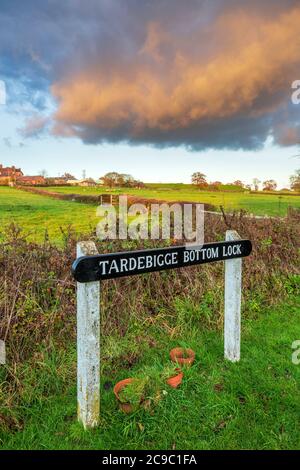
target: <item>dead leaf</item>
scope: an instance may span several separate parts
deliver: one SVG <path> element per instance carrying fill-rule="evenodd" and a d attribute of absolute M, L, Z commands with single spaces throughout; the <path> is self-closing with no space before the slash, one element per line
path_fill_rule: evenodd
<path fill-rule="evenodd" d="M 138 422 L 137 424 L 140 431 L 143 432 L 144 430 L 144 425 L 142 423 Z"/>
<path fill-rule="evenodd" d="M 225 386 L 221 383 L 218 383 L 214 385 L 214 389 L 216 392 L 220 392 L 223 391 L 224 387 Z"/>

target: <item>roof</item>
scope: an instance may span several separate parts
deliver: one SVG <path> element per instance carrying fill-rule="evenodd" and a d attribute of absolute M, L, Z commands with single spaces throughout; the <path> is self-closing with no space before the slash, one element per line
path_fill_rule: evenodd
<path fill-rule="evenodd" d="M 17 173 L 22 173 L 21 169 L 20 168 L 10 167 L 2 167 L 0 164 L 0 175 L 3 176 L 11 176 Z"/>
<path fill-rule="evenodd" d="M 42 176 L 38 175 L 33 175 L 35 176 L 21 176 L 17 179 L 20 180 L 42 180 L 46 179 Z"/>

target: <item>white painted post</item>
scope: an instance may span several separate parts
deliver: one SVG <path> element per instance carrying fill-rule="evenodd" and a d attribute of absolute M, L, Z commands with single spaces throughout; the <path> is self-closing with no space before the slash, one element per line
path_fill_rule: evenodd
<path fill-rule="evenodd" d="M 225 260 L 225 302 L 224 325 L 224 357 L 232 362 L 236 362 L 240 360 L 240 340 L 241 318 L 241 290 L 242 268 L 242 258 Z M 239 235 L 235 230 L 228 230 L 226 233 L 226 241 L 233 241 L 241 239 Z"/>
<path fill-rule="evenodd" d="M 0 341 L 0 365 L 4 365 L 6 362 L 6 354 L 5 341 L 1 340 Z"/>
<path fill-rule="evenodd" d="M 100 400 L 100 282 L 77 283 L 77 388 L 78 420 L 83 423 L 84 428 L 91 428 L 97 426 L 99 422 Z M 77 257 L 98 254 L 95 244 L 92 242 L 79 242 L 77 245 Z"/>

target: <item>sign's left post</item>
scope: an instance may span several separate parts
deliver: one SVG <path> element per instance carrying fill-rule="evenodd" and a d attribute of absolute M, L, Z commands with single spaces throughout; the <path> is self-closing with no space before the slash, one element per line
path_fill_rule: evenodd
<path fill-rule="evenodd" d="M 100 402 L 100 281 L 85 283 L 77 283 L 77 394 L 78 420 L 83 423 L 84 428 L 91 428 L 95 427 L 99 424 Z M 84 256 L 88 256 L 98 254 L 96 246 L 92 241 L 80 242 L 77 245 L 77 258 Z"/>

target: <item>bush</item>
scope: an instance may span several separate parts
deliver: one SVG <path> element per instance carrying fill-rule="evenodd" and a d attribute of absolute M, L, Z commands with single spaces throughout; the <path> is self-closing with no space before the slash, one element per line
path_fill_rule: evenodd
<path fill-rule="evenodd" d="M 58 344 L 62 346 L 71 340 L 75 340 L 76 324 L 75 284 L 70 271 L 75 255 L 76 238 L 72 235 L 65 234 L 65 247 L 61 250 L 47 240 L 41 245 L 26 242 L 22 232 L 15 226 L 11 226 L 4 234 L 5 241 L 0 245 L 0 307 L 1 311 L 0 324 L 0 338 L 7 340 L 9 360 L 17 362 L 33 354 L 40 345 Z M 138 322 L 165 314 L 170 325 L 180 328 L 197 321 L 210 328 L 217 328 L 222 324 L 223 306 L 223 262 L 124 278 L 102 282 L 101 302 L 102 306 L 101 330 L 104 335 L 124 335 L 132 318 L 136 318 Z M 300 212 L 290 211 L 287 219 L 265 219 L 259 220 L 247 218 L 242 215 L 226 216 L 226 223 L 220 216 L 206 215 L 205 242 L 222 240 L 228 227 L 236 229 L 242 237 L 251 239 L 253 243 L 253 254 L 243 262 L 243 293 L 247 311 L 247 300 L 251 306 L 249 313 L 253 312 L 253 299 L 260 299 L 260 302 L 273 303 L 292 291 L 299 289 L 300 260 L 299 245 Z M 128 250 L 145 247 L 150 248 L 164 243 L 160 242 L 112 241 L 114 242 L 102 242 L 99 251 L 104 252 Z M 197 306 L 192 310 L 198 318 L 190 318 L 188 305 Z"/>

